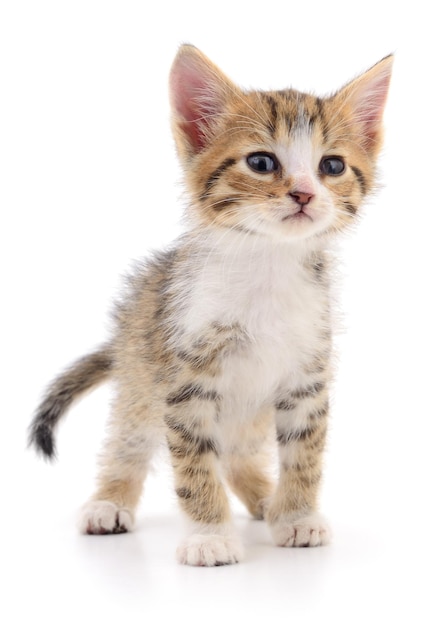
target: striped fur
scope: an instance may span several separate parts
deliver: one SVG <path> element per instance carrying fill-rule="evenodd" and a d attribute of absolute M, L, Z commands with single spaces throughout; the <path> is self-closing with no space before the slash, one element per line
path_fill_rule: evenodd
<path fill-rule="evenodd" d="M 391 68 L 390 56 L 331 96 L 320 98 L 291 90 L 261 92 L 241 90 L 193 46 L 182 46 L 172 67 L 170 82 L 174 135 L 189 197 L 186 232 L 170 249 L 147 260 L 130 278 L 127 292 L 115 310 L 115 333 L 106 347 L 76 363 L 51 385 L 32 422 L 29 441 L 48 457 L 54 456 L 54 428 L 77 395 L 111 377 L 116 391 L 96 492 L 82 510 L 80 525 L 82 532 L 98 534 L 130 531 L 152 455 L 164 441 L 171 454 L 177 498 L 193 528 L 178 550 L 179 561 L 197 566 L 237 562 L 242 556 L 242 544 L 233 530 L 225 486 L 233 490 L 256 519 L 266 518 L 278 546 L 322 545 L 329 540 L 329 529 L 316 511 L 329 411 L 328 389 L 331 378 L 331 313 L 329 290 L 333 260 L 328 250 L 334 234 L 351 224 L 366 196 L 374 189 L 376 162 L 381 143 L 381 120 Z M 270 449 L 276 442 L 279 452 L 279 481 L 272 479 Z"/>

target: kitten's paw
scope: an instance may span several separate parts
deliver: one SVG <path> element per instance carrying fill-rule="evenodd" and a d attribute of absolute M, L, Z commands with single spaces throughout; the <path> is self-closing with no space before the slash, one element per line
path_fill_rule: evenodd
<path fill-rule="evenodd" d="M 225 536 L 214 534 L 209 535 L 205 534 L 193 534 L 180 545 L 177 551 L 177 556 L 180 563 L 195 566 L 217 566 L 238 563 L 243 557 L 243 547 L 241 541 L 236 536 Z"/>
<path fill-rule="evenodd" d="M 113 503 L 108 501 L 95 500 L 86 503 L 81 510 L 78 522 L 78 527 L 81 533 L 86 534 L 92 534 L 96 535 L 125 533 L 131 530 L 133 526 L 133 516 L 130 510 L 124 508 L 120 508 Z"/>
<path fill-rule="evenodd" d="M 316 513 L 296 519 L 290 522 L 280 522 L 274 523 L 271 527 L 273 538 L 276 545 L 284 547 L 312 547 L 326 545 L 331 541 L 331 533 L 329 525 L 322 516 Z"/>

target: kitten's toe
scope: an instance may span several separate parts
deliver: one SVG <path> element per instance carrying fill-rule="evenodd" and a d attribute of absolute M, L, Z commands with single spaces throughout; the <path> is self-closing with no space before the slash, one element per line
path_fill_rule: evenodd
<path fill-rule="evenodd" d="M 120 508 L 112 502 L 106 501 L 91 501 L 86 503 L 81 510 L 78 522 L 78 527 L 81 533 L 98 535 L 103 534 L 115 534 L 127 532 L 133 529 L 133 517 L 131 511 L 124 508 Z"/>
<path fill-rule="evenodd" d="M 331 539 L 331 533 L 329 525 L 321 515 L 317 514 L 305 516 L 292 521 L 274 523 L 271 527 L 272 536 L 276 545 L 284 547 L 313 547 L 323 545 L 327 545 Z"/>
<path fill-rule="evenodd" d="M 195 566 L 217 566 L 238 563 L 243 557 L 243 547 L 239 538 L 232 536 L 193 534 L 180 545 L 177 551 L 177 556 L 180 563 Z"/>

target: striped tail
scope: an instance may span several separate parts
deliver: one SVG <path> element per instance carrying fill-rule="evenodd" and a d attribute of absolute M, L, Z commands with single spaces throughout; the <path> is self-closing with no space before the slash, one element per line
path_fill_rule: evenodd
<path fill-rule="evenodd" d="M 102 383 L 110 376 L 113 364 L 109 346 L 106 346 L 99 350 L 78 360 L 51 383 L 42 401 L 37 410 L 29 430 L 29 445 L 34 447 L 39 452 L 49 459 L 54 459 L 56 451 L 55 449 L 54 432 L 57 424 L 72 404 L 81 394 Z"/>

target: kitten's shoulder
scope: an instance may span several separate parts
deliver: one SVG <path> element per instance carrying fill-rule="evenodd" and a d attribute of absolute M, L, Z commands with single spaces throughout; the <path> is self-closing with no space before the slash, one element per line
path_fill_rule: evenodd
<path fill-rule="evenodd" d="M 138 310 L 142 311 L 146 309 L 147 313 L 152 315 L 165 299 L 174 275 L 185 254 L 182 240 L 177 240 L 167 248 L 151 252 L 148 256 L 133 262 L 132 266 L 124 277 L 119 295 L 115 302 L 113 314 L 115 320 L 120 325 L 126 322 L 126 319 Z"/>

